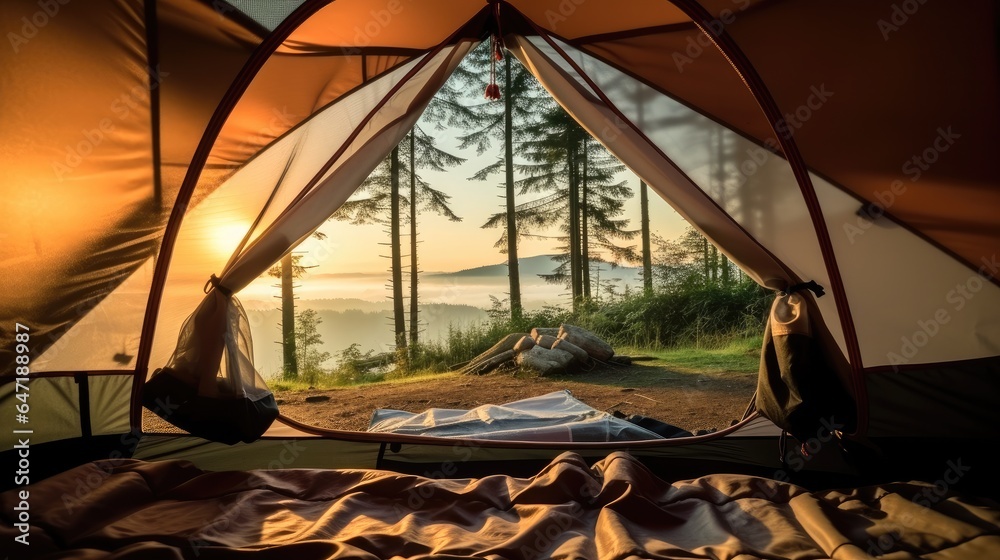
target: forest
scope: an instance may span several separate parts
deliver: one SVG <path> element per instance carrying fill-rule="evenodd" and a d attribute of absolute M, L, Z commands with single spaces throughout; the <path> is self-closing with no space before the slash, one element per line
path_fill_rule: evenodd
<path fill-rule="evenodd" d="M 390 309 L 386 327 L 392 344 L 366 348 L 364 340 L 340 340 L 336 352 L 322 334 L 323 313 L 296 303 L 295 287 L 310 275 L 302 253 L 291 251 L 268 272 L 279 290 L 281 366 L 277 379 L 287 386 L 337 386 L 446 371 L 476 356 L 505 334 L 568 322 L 584 326 L 616 345 L 636 352 L 668 348 L 719 349 L 740 341 L 751 348 L 759 338 L 770 299 L 768 292 L 748 278 L 696 229 L 689 227 L 679 238 L 667 239 L 650 230 L 650 187 L 640 180 L 635 185 L 622 178 L 626 167 L 565 112 L 518 62 L 487 42 L 472 51 L 430 103 L 419 121 L 330 220 L 359 225 L 379 224 L 384 227 Z M 493 249 L 506 264 L 507 285 L 482 303 L 485 317 L 478 321 L 436 326 L 437 336 L 428 336 L 427 306 L 422 304 L 420 257 L 423 251 L 443 249 L 420 246 L 420 217 L 431 213 L 455 222 L 464 221 L 452 207 L 450 195 L 424 178 L 428 171 L 447 172 L 473 156 L 496 155 L 467 180 L 499 185 L 501 202 L 484 223 L 470 225 L 497 231 Z M 552 249 L 550 269 L 525 278 L 519 247 L 525 239 L 549 239 Z M 557 302 L 529 309 L 522 300 L 522 285 L 540 279 L 566 296 Z M 636 283 L 608 279 L 608 269 L 635 270 Z M 640 219 L 626 217 L 625 201 L 639 197 Z M 457 140 L 445 147 L 440 140 L 446 134 Z"/>

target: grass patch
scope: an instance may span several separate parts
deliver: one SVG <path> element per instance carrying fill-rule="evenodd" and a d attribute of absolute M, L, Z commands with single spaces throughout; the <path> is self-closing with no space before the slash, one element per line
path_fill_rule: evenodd
<path fill-rule="evenodd" d="M 648 356 L 654 358 L 656 363 L 681 372 L 694 373 L 732 373 L 755 374 L 759 368 L 762 340 L 759 336 L 732 340 L 723 346 L 709 349 L 692 345 L 652 350 L 637 348 L 622 348 L 619 354 L 634 356 Z"/>
<path fill-rule="evenodd" d="M 402 385 L 432 380 L 437 380 L 462 376 L 456 372 L 446 372 L 420 371 L 404 377 L 396 377 L 383 379 L 376 381 L 360 381 L 353 383 L 334 383 L 321 381 L 316 385 L 310 385 L 304 382 L 295 381 L 272 380 L 267 383 L 274 392 L 292 392 L 305 391 L 310 389 L 329 390 L 346 389 L 363 385 L 367 386 Z"/>

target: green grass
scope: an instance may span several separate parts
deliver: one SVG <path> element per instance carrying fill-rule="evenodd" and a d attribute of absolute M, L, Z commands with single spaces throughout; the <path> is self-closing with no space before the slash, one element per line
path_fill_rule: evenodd
<path fill-rule="evenodd" d="M 318 389 L 327 390 L 354 387 L 360 385 L 370 386 L 383 385 L 400 385 L 447 378 L 460 376 L 459 372 L 451 372 L 419 371 L 405 377 L 396 377 L 368 382 L 362 381 L 355 383 L 333 383 L 321 381 L 313 387 Z M 269 380 L 268 385 L 274 392 L 289 392 L 304 391 L 310 388 L 308 383 L 297 381 Z"/>
<path fill-rule="evenodd" d="M 733 339 L 727 344 L 718 348 L 708 349 L 691 345 L 651 350 L 639 348 L 623 348 L 617 353 L 634 357 L 645 356 L 654 358 L 654 364 L 664 366 L 681 372 L 700 373 L 726 373 L 730 372 L 752 374 L 759 370 L 760 352 L 762 341 L 760 337 Z"/>

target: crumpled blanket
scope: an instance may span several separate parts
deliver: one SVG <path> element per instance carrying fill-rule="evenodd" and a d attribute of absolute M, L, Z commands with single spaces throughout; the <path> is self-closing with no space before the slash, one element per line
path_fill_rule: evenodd
<path fill-rule="evenodd" d="M 952 496 L 946 488 L 920 483 L 901 483 L 852 489 L 811 492 L 794 485 L 749 476 L 720 474 L 670 483 L 656 477 L 634 457 L 618 451 L 589 467 L 579 455 L 564 452 L 533 478 L 491 476 L 478 479 L 440 480 L 383 471 L 302 469 L 205 472 L 184 461 L 145 462 L 134 460 L 92 462 L 25 488 L 30 494 L 29 547 L 13 541 L 19 532 L 14 518 L 19 489 L 0 494 L 0 557 L 23 558 L 210 559 L 415 558 L 564 559 L 713 558 L 857 559 L 877 555 L 893 559 L 920 557 L 957 559 L 1000 558 L 1000 508 L 992 501 Z"/>
<path fill-rule="evenodd" d="M 662 439 L 659 435 L 635 424 L 595 409 L 572 396 L 569 390 L 561 390 L 500 405 L 487 404 L 468 410 L 431 408 L 421 414 L 389 409 L 377 409 L 373 414 L 368 431 L 443 437 L 457 437 L 517 441 L 620 441 Z"/>

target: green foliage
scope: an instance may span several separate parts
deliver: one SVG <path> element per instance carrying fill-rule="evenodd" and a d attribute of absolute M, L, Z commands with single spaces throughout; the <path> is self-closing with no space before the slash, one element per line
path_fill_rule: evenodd
<path fill-rule="evenodd" d="M 331 358 L 331 353 L 318 350 L 322 344 L 322 338 L 318 331 L 318 325 L 323 322 L 314 309 L 306 309 L 297 314 L 295 334 L 297 359 L 299 370 L 299 376 L 301 380 L 312 385 L 316 384 L 324 373 L 321 365 Z"/>
<path fill-rule="evenodd" d="M 646 295 L 640 292 L 608 303 L 582 317 L 580 323 L 606 339 L 611 344 L 647 348 L 665 348 L 683 346 L 712 349 L 723 347 L 733 340 L 757 337 L 763 332 L 764 321 L 774 294 L 751 282 L 741 282 L 731 287 L 713 283 L 690 283 Z"/>
<path fill-rule="evenodd" d="M 314 363 L 309 360 L 328 355 L 311 349 L 312 342 L 300 338 L 300 344 L 315 354 L 303 355 L 303 382 L 272 382 L 274 390 L 295 390 L 309 386 L 330 387 L 412 378 L 431 373 L 445 372 L 476 357 L 509 333 L 528 332 L 534 327 L 556 327 L 562 323 L 572 323 L 592 330 L 625 354 L 651 354 L 659 360 L 674 366 L 700 372 L 753 372 L 757 367 L 764 322 L 773 295 L 750 281 L 727 287 L 717 283 L 691 283 L 648 294 L 636 290 L 597 302 L 592 300 L 575 313 L 562 308 L 549 306 L 537 311 L 526 311 L 520 320 L 512 320 L 507 300 L 492 297 L 487 320 L 464 327 L 449 327 L 447 338 L 439 342 L 422 342 L 407 351 L 375 357 L 372 351 L 362 352 L 357 342 L 338 354 L 336 368 L 312 376 Z M 305 332 L 312 332 L 307 312 L 302 312 L 307 318 L 306 324 L 298 326 Z"/>
<path fill-rule="evenodd" d="M 639 289 L 597 302 L 590 300 L 575 313 L 563 308 L 550 306 L 536 311 L 526 311 L 520 320 L 512 320 L 506 299 L 493 298 L 488 320 L 462 328 L 449 327 L 447 340 L 436 343 L 423 343 L 413 355 L 410 372 L 440 372 L 470 360 L 488 349 L 509 333 L 528 332 L 534 327 L 556 327 L 563 323 L 571 323 L 590 329 L 616 347 L 628 347 L 643 352 L 683 347 L 686 353 L 676 356 L 682 364 L 739 371 L 747 370 L 749 362 L 756 362 L 765 319 L 773 294 L 751 282 L 742 282 L 734 286 L 726 287 L 719 284 L 690 284 L 667 291 L 663 290 L 646 295 Z M 746 356 L 725 365 L 733 354 Z"/>
<path fill-rule="evenodd" d="M 668 240 L 653 234 L 656 248 L 652 256 L 654 281 L 662 286 L 671 287 L 683 285 L 688 286 L 709 283 L 720 283 L 725 285 L 749 281 L 735 265 L 730 261 L 698 231 L 689 225 L 683 234 L 675 240 Z"/>
<path fill-rule="evenodd" d="M 382 374 L 371 374 L 371 368 L 365 363 L 372 359 L 373 351 L 360 352 L 360 344 L 353 343 L 348 347 L 337 354 L 337 365 L 330 373 L 330 380 L 333 385 L 348 385 L 381 380 Z"/>

